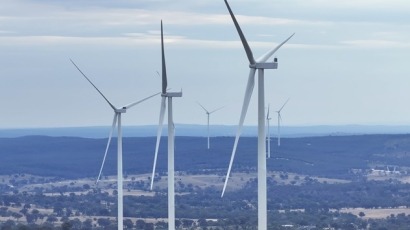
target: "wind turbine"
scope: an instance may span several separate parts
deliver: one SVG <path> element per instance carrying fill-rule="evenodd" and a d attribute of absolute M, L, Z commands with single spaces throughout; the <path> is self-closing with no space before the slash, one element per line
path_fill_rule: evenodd
<path fill-rule="evenodd" d="M 258 230 L 267 230 L 267 188 L 266 169 L 265 126 L 265 115 L 264 108 L 265 104 L 264 91 L 264 69 L 277 69 L 278 65 L 276 57 L 273 62 L 267 62 L 268 59 L 284 44 L 295 34 L 293 34 L 275 48 L 269 51 L 258 59 L 254 59 L 252 52 L 240 27 L 227 1 L 228 0 L 224 0 L 227 8 L 234 23 L 243 45 L 249 61 L 250 71 L 243 104 L 238 128 L 228 170 L 223 188 L 222 195 L 223 196 L 227 185 L 239 138 L 250 100 L 254 86 L 255 76 L 256 70 L 258 70 Z"/>
<path fill-rule="evenodd" d="M 122 148 L 122 134 L 121 115 L 129 109 L 134 106 L 161 93 L 157 93 L 136 102 L 131 103 L 127 105 L 120 107 L 115 107 L 104 95 L 92 82 L 81 70 L 70 58 L 70 60 L 77 69 L 85 78 L 98 92 L 104 99 L 114 111 L 114 117 L 111 130 L 109 136 L 103 160 L 96 183 L 100 180 L 101 172 L 102 172 L 105 161 L 110 144 L 113 132 L 117 125 L 118 128 L 117 133 L 118 136 L 117 139 L 117 187 L 118 195 L 117 193 L 118 203 L 118 230 L 123 230 L 123 171 Z"/>
<path fill-rule="evenodd" d="M 156 144 L 154 160 L 152 176 L 151 177 L 151 190 L 153 189 L 153 185 L 155 174 L 157 158 L 159 147 L 166 106 L 166 99 L 168 99 L 168 229 L 173 230 L 175 229 L 175 200 L 174 177 L 174 141 L 175 127 L 173 122 L 172 101 L 172 97 L 182 97 L 182 92 L 167 92 L 167 79 L 165 57 L 164 45 L 163 36 L 163 30 L 162 19 L 161 22 L 161 42 L 162 64 L 162 91 L 161 95 L 162 97 L 160 110 L 159 125 L 158 127 Z"/>
<path fill-rule="evenodd" d="M 215 112 L 223 108 L 224 108 L 224 106 L 216 109 L 210 112 L 203 106 L 198 102 L 197 102 L 199 106 L 203 108 L 203 109 L 207 115 L 207 148 L 210 149 L 210 136 L 209 127 L 210 115 Z"/>
<path fill-rule="evenodd" d="M 281 116 L 281 112 L 285 105 L 286 105 L 290 98 L 287 99 L 287 100 L 278 111 L 276 111 L 278 115 L 278 146 L 280 146 L 280 123 L 282 119 Z"/>
<path fill-rule="evenodd" d="M 268 109 L 266 118 L 267 126 L 267 149 L 268 147 L 267 152 L 267 158 L 268 158 L 272 157 L 269 155 L 271 154 L 270 145 L 271 141 L 270 136 L 270 120 L 272 119 L 269 115 L 269 106 L 268 104 Z"/>

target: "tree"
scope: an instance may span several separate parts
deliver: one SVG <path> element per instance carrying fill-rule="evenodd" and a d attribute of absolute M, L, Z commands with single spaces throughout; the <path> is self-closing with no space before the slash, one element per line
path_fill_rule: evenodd
<path fill-rule="evenodd" d="M 56 216 L 52 215 L 48 216 L 46 221 L 52 223 L 56 222 L 57 220 L 58 222 L 58 218 Z"/>
<path fill-rule="evenodd" d="M 83 223 L 83 227 L 86 229 L 91 229 L 92 227 L 92 222 L 94 222 L 90 219 L 86 219 Z"/>
<path fill-rule="evenodd" d="M 27 213 L 26 215 L 26 219 L 28 223 L 35 223 L 37 221 L 38 217 L 39 216 L 35 215 Z"/>
<path fill-rule="evenodd" d="M 64 207 L 62 203 L 61 202 L 57 202 L 54 204 L 53 211 L 53 212 L 57 214 L 58 216 L 62 216 L 63 214 Z"/>
<path fill-rule="evenodd" d="M 7 220 L 6 222 L 1 225 L 1 229 L 3 230 L 3 229 L 5 230 L 10 229 L 14 229 L 14 226 L 17 224 L 12 220 Z"/>
<path fill-rule="evenodd" d="M 84 184 L 83 187 L 83 189 L 88 190 L 92 187 L 91 186 L 87 184 Z"/>
<path fill-rule="evenodd" d="M 72 224 L 69 222 L 64 222 L 61 226 L 62 230 L 70 230 L 72 228 Z"/>
<path fill-rule="evenodd" d="M 193 220 L 187 219 L 182 219 L 182 221 L 183 227 L 187 228 L 191 228 L 194 222 Z"/>
<path fill-rule="evenodd" d="M 127 219 L 126 218 L 123 222 L 125 227 L 129 229 L 132 229 L 134 225 L 132 221 L 133 220 Z"/>
<path fill-rule="evenodd" d="M 22 217 L 23 217 L 23 215 L 19 213 L 14 213 L 13 211 L 12 216 L 18 220 Z"/>
<path fill-rule="evenodd" d="M 111 224 L 111 221 L 107 218 L 99 218 L 97 221 L 98 224 L 102 227 L 106 227 Z"/>
<path fill-rule="evenodd" d="M 154 230 L 154 224 L 152 223 L 146 223 L 145 226 L 145 228 L 143 229 L 148 230 Z"/>
<path fill-rule="evenodd" d="M 138 229 L 145 229 L 146 224 L 144 220 L 139 219 L 139 220 L 136 221 L 135 227 Z"/>
<path fill-rule="evenodd" d="M 200 218 L 199 220 L 198 218 L 198 225 L 202 227 L 206 227 L 207 226 L 207 222 L 204 218 Z"/>
<path fill-rule="evenodd" d="M 28 212 L 28 210 L 24 208 L 21 210 L 20 209 L 20 213 L 23 213 L 21 214 L 26 215 Z"/>
<path fill-rule="evenodd" d="M 72 229 L 81 229 L 82 225 L 82 223 L 79 218 L 75 218 L 75 219 L 69 221 L 72 227 Z"/>

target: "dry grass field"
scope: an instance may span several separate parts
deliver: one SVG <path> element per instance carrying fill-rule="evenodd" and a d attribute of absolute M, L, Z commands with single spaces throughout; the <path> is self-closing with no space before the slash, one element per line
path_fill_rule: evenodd
<path fill-rule="evenodd" d="M 379 208 L 375 209 L 355 208 L 345 208 L 340 210 L 340 212 L 353 214 L 359 217 L 359 213 L 363 212 L 366 215 L 361 218 L 368 219 L 381 219 L 386 218 L 391 215 L 396 215 L 404 213 L 405 215 L 409 215 L 410 213 L 410 208 L 404 207 L 401 207 L 397 208 Z"/>

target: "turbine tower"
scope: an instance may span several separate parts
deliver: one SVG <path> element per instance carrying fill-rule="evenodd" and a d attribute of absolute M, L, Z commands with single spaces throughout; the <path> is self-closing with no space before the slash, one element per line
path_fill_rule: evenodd
<path fill-rule="evenodd" d="M 270 120 L 272 119 L 269 115 L 269 106 L 268 104 L 268 109 L 266 118 L 267 126 L 267 158 L 269 159 L 271 156 L 271 152 L 270 145 L 271 141 L 270 136 Z"/>
<path fill-rule="evenodd" d="M 276 58 L 275 57 L 274 62 L 267 62 L 268 59 L 284 44 L 295 34 L 293 34 L 275 48 L 269 51 L 258 59 L 254 59 L 252 52 L 240 27 L 227 1 L 228 0 L 224 0 L 241 40 L 248 58 L 249 62 L 250 71 L 242 108 L 240 119 L 229 166 L 224 185 L 222 195 L 223 196 L 227 185 L 239 138 L 250 100 L 254 86 L 255 76 L 256 70 L 258 70 L 258 230 L 267 230 L 267 187 L 266 170 L 265 129 L 265 115 L 264 108 L 265 104 L 264 91 L 264 69 L 277 69 L 278 65 Z"/>
<path fill-rule="evenodd" d="M 286 105 L 290 98 L 287 99 L 287 100 L 278 111 L 276 111 L 278 115 L 278 146 L 280 146 L 280 126 L 282 118 L 281 117 L 281 112 L 285 105 Z"/>
<path fill-rule="evenodd" d="M 210 115 L 215 112 L 223 108 L 224 108 L 224 106 L 214 110 L 210 112 L 203 106 L 198 102 L 197 102 L 200 107 L 202 107 L 205 112 L 207 116 L 207 148 L 210 149 L 210 134 L 209 127 Z"/>
<path fill-rule="evenodd" d="M 156 145 L 154 159 L 153 170 L 151 178 L 151 190 L 153 189 L 153 185 L 155 174 L 157 158 L 158 153 L 164 118 L 166 106 L 166 99 L 168 99 L 168 230 L 175 230 L 175 200 L 174 177 L 174 141 L 175 127 L 173 122 L 172 101 L 172 97 L 182 97 L 182 92 L 167 92 L 167 79 L 165 57 L 164 45 L 163 36 L 163 30 L 162 19 L 161 21 L 161 42 L 162 64 L 162 91 L 161 95 L 162 97 L 160 110 L 159 125 L 158 127 Z"/>
<path fill-rule="evenodd" d="M 111 130 L 109 136 L 103 160 L 96 183 L 99 181 L 103 168 L 114 130 L 118 126 L 117 135 L 118 135 L 117 140 L 117 187 L 118 195 L 117 193 L 118 210 L 118 214 L 117 218 L 118 224 L 118 230 L 123 230 L 123 171 L 122 148 L 122 134 L 121 115 L 129 109 L 134 106 L 161 93 L 154 94 L 139 101 L 126 105 L 122 107 L 115 107 L 104 95 L 92 82 L 81 70 L 70 58 L 70 60 L 77 69 L 85 78 L 98 92 L 104 99 L 114 111 L 114 117 Z"/>

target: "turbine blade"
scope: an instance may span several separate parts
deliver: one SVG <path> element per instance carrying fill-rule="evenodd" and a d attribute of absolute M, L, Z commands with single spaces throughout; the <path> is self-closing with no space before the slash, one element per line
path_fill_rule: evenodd
<path fill-rule="evenodd" d="M 164 47 L 163 32 L 163 28 L 162 19 L 161 22 L 161 44 L 162 62 L 162 94 L 166 94 L 167 84 L 167 77 L 166 71 L 165 54 Z"/>
<path fill-rule="evenodd" d="M 110 144 L 114 129 L 116 128 L 117 119 L 118 115 L 116 112 L 113 119 L 112 127 L 109 136 L 105 152 L 98 176 L 96 182 L 97 185 L 100 179 L 105 162 L 108 151 Z"/>
<path fill-rule="evenodd" d="M 266 119 L 269 120 L 269 111 L 270 105 L 268 103 L 268 107 Z"/>
<path fill-rule="evenodd" d="M 210 112 L 210 114 L 211 114 L 224 108 L 225 107 L 227 106 L 223 106 L 221 107 L 220 107 Z"/>
<path fill-rule="evenodd" d="M 282 44 L 283 45 L 294 36 L 295 33 L 293 33 L 293 34 L 280 44 L 275 48 L 269 51 L 263 55 L 259 58 L 258 57 L 257 62 L 266 62 L 277 50 L 281 48 Z"/>
<path fill-rule="evenodd" d="M 123 108 L 128 109 L 147 100 L 155 96 L 160 94 L 160 92 L 155 94 L 154 94 L 143 99 L 133 103 L 129 104 L 125 106 L 123 106 Z"/>
<path fill-rule="evenodd" d="M 164 118 L 165 111 L 166 105 L 165 103 L 166 97 L 162 97 L 161 104 L 159 122 L 159 124 L 157 132 L 157 136 L 155 152 L 154 157 L 153 170 L 151 178 L 151 183 L 150 187 L 151 191 L 153 189 L 153 185 L 156 167 L 158 153 L 161 135 L 162 133 L 162 129 Z"/>
<path fill-rule="evenodd" d="M 283 105 L 278 111 L 280 112 L 288 102 L 290 98 L 287 99 L 287 100 Z"/>
<path fill-rule="evenodd" d="M 206 110 L 204 106 L 202 106 L 198 101 L 197 103 L 198 105 L 204 109 L 206 113 L 209 113 L 208 110 Z"/>
<path fill-rule="evenodd" d="M 72 63 L 77 69 L 86 79 L 99 93 L 106 101 L 111 107 L 114 111 L 116 109 L 115 107 L 104 95 L 93 83 L 81 70 L 74 62 L 71 58 L 70 60 Z"/>
<path fill-rule="evenodd" d="M 252 51 L 249 46 L 245 37 L 234 15 L 227 1 L 228 0 L 224 0 L 228 10 L 234 23 L 243 45 L 249 61 L 251 65 L 256 63 L 254 58 L 253 55 Z"/>
<path fill-rule="evenodd" d="M 252 94 L 254 86 L 255 80 L 255 75 L 256 69 L 251 68 L 250 71 L 247 85 L 243 103 L 240 119 L 236 135 L 232 153 L 224 185 L 221 197 L 223 197 L 227 184 L 230 174 L 232 166 L 236 151 L 237 146 L 241 132 L 248 108 Z"/>

